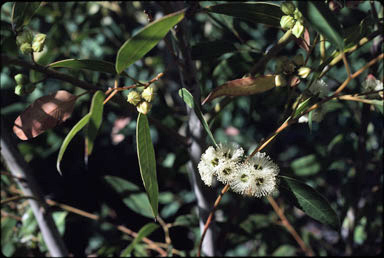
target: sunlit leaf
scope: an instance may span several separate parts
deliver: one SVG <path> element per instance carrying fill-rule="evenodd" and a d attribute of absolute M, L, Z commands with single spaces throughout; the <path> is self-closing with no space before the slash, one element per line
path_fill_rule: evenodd
<path fill-rule="evenodd" d="M 152 49 L 160 40 L 164 38 L 170 29 L 178 23 L 184 18 L 185 10 L 182 10 L 163 17 L 149 24 L 142 29 L 131 38 L 124 43 L 118 51 L 115 65 L 117 73 L 120 74 L 122 71 L 135 62 L 140 59 Z"/>
<path fill-rule="evenodd" d="M 84 69 L 94 71 L 103 72 L 112 74 L 116 74 L 116 71 L 113 63 L 105 61 L 98 60 L 82 59 L 66 59 L 49 64 L 48 66 L 52 68 L 63 68 L 80 69 Z"/>
<path fill-rule="evenodd" d="M 280 176 L 282 179 L 280 186 L 289 191 L 283 196 L 290 197 L 294 204 L 308 215 L 313 218 L 324 224 L 328 224 L 334 228 L 338 229 L 340 225 L 339 219 L 336 213 L 332 208 L 327 200 L 319 193 L 314 189 L 308 185 L 295 179 L 288 177 L 284 176 Z"/>
<path fill-rule="evenodd" d="M 62 173 L 60 167 L 60 163 L 62 159 L 66 149 L 69 144 L 75 135 L 89 122 L 90 118 L 90 114 L 89 113 L 83 117 L 71 130 L 67 135 L 62 144 L 60 148 L 58 156 L 56 165 L 57 169 L 60 174 Z"/>
<path fill-rule="evenodd" d="M 191 94 L 187 89 L 183 88 L 179 90 L 179 94 L 180 96 L 189 107 L 195 111 L 195 113 L 199 119 L 207 133 L 207 134 L 211 140 L 214 144 L 215 145 L 217 145 L 212 133 L 205 119 L 204 118 L 199 106 L 199 105 L 195 100 Z"/>
<path fill-rule="evenodd" d="M 137 152 L 140 169 L 142 180 L 150 202 L 152 208 L 153 216 L 156 217 L 158 213 L 158 188 L 156 167 L 156 163 L 155 154 L 151 138 L 149 125 L 146 115 L 139 113 L 137 120 L 136 136 L 137 144 Z"/>
<path fill-rule="evenodd" d="M 103 110 L 104 105 L 103 104 L 105 97 L 104 93 L 101 91 L 96 91 L 96 92 L 93 97 L 89 113 L 90 115 L 90 119 L 88 125 L 87 123 L 86 132 L 86 138 L 85 142 L 86 146 L 86 155 L 91 155 L 93 148 L 95 138 L 102 122 Z"/>
<path fill-rule="evenodd" d="M 19 139 L 26 140 L 33 138 L 67 120 L 70 116 L 73 110 L 77 96 L 74 95 L 64 90 L 60 90 L 50 95 L 44 96 L 36 100 L 19 116 L 15 119 L 13 130 Z"/>
<path fill-rule="evenodd" d="M 264 24 L 276 27 L 280 27 L 280 19 L 284 14 L 280 9 L 279 5 L 271 3 L 260 2 L 244 3 L 239 2 L 233 3 L 227 3 L 210 6 L 205 8 L 210 12 L 228 15 L 258 23 Z"/>

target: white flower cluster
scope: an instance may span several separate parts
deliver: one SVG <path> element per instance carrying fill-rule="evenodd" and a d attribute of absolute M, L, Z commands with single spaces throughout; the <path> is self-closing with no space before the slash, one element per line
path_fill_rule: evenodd
<path fill-rule="evenodd" d="M 317 95 L 320 98 L 324 98 L 328 96 L 329 92 L 329 86 L 321 79 L 319 80 L 317 80 L 313 83 L 312 83 L 308 89 L 313 95 Z"/>
<path fill-rule="evenodd" d="M 374 78 L 373 76 L 368 76 L 368 77 L 362 84 L 363 88 L 363 92 L 366 93 L 366 92 L 379 91 L 383 90 L 383 82 Z M 370 94 L 366 96 L 369 98 L 383 98 L 382 91 L 380 95 L 380 93 Z"/>
<path fill-rule="evenodd" d="M 220 183 L 229 184 L 232 190 L 235 192 L 243 195 L 259 197 L 265 196 L 270 194 L 275 190 L 276 184 L 276 177 L 279 172 L 278 166 L 264 153 L 257 152 L 250 160 L 245 162 L 244 151 L 242 148 L 235 144 L 229 145 L 220 144 L 215 148 L 211 145 L 202 155 L 198 167 L 199 172 L 203 181 L 206 185 L 211 186 L 215 176 Z"/>

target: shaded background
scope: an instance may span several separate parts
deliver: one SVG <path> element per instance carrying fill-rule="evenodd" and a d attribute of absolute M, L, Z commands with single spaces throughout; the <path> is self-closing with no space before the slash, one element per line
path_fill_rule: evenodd
<path fill-rule="evenodd" d="M 282 194 L 276 193 L 276 199 L 284 209 L 289 221 L 317 255 L 374 255 L 382 252 L 383 114 L 368 105 L 356 102 L 332 101 L 325 104 L 326 116 L 310 130 L 307 124 L 295 124 L 283 132 L 264 150 L 279 166 L 282 174 L 297 178 L 312 186 L 326 197 L 341 219 L 342 228 L 338 231 L 317 222 L 289 204 Z M 75 111 L 67 122 L 29 141 L 21 141 L 12 135 L 20 151 L 32 168 L 47 198 L 97 214 L 108 220 L 125 225 L 136 232 L 152 219 L 143 212 L 146 198 L 137 163 L 135 135 L 136 114 L 128 114 L 112 103 L 105 106 L 103 120 L 88 167 L 84 163 L 84 138 L 80 132 L 71 142 L 62 161 L 63 177 L 56 172 L 56 161 L 59 148 L 66 134 L 88 112 L 91 96 L 85 95 L 76 102 Z M 47 34 L 45 51 L 37 59 L 41 65 L 69 58 L 106 60 L 114 63 L 117 51 L 126 40 L 147 23 L 147 17 L 143 10 L 150 11 L 156 19 L 163 15 L 161 7 L 154 2 L 68 2 L 50 2 L 41 7 L 28 26 L 33 31 Z M 258 58 L 284 34 L 278 29 L 222 15 L 198 13 L 190 19 L 192 55 L 196 61 L 198 81 L 204 98 L 215 87 L 228 80 L 240 78 L 249 71 Z M 277 224 L 278 218 L 265 199 L 245 198 L 230 192 L 224 196 L 216 215 L 219 227 L 217 247 L 225 255 L 304 255 L 297 244 L 285 228 Z M 188 159 L 186 147 L 177 143 L 171 135 L 167 135 L 150 126 L 156 155 L 160 197 L 159 211 L 162 218 L 169 223 L 183 219 L 188 222 L 171 228 L 172 245 L 186 255 L 195 255 L 199 237 L 196 201 L 191 188 L 185 166 Z M 238 97 L 227 106 L 214 121 L 212 128 L 217 142 L 236 142 L 250 152 L 283 122 L 282 112 L 287 99 L 286 88 L 278 88 L 271 91 L 247 97 Z M 181 133 L 185 130 L 186 114 L 184 104 L 176 92 L 181 88 L 177 67 L 162 41 L 141 60 L 129 67 L 126 71 L 135 78 L 146 82 L 165 70 L 165 76 L 155 84 L 157 95 L 150 116 Z M 70 252 L 76 255 L 95 255 L 100 256 L 118 255 L 133 240 L 109 224 L 96 222 L 58 209 L 55 217 Z M 26 201 L 2 205 L 1 240 L 2 253 L 8 256 L 44 255 L 47 251 Z M 14 94 L 15 83 L 12 77 L 18 73 L 28 74 L 32 82 L 40 80 L 41 74 L 18 67 L 1 65 L 1 115 L 9 127 L 24 109 L 38 97 L 63 89 L 79 95 L 83 90 L 52 78 L 40 83 L 32 94 L 21 97 Z M 15 36 L 8 30 L 12 3 L 4 3 L 1 8 L 1 53 L 25 59 L 15 45 Z M 355 8 L 342 8 L 336 15 L 345 28 L 355 26 L 370 15 L 370 4 L 366 1 Z M 60 71 L 89 82 L 96 82 L 108 88 L 113 86 L 114 77 L 103 73 L 61 68 Z M 103 180 L 106 175 L 122 177 L 140 188 L 122 197 Z M 377 54 L 371 51 L 371 42 L 348 57 L 354 72 Z M 359 93 L 362 82 L 369 73 L 382 77 L 382 63 L 374 66 L 348 85 L 346 93 Z M 325 80 L 334 90 L 347 76 L 341 62 L 327 74 Z M 1 174 L 1 199 L 13 196 L 15 184 L 7 175 Z M 279 54 L 291 57 L 304 51 L 292 42 Z M 164 242 L 164 235 L 160 227 L 150 236 L 151 240 Z M 308 65 L 318 66 L 320 58 L 317 48 Z M 134 254 L 138 256 L 147 254 L 142 245 L 135 249 Z M 274 73 L 275 63 L 273 59 L 267 66 L 266 73 Z M 203 106 L 203 113 L 211 110 L 218 101 Z M 246 44 L 241 43 L 228 27 L 232 27 Z M 130 85 L 133 81 L 120 78 L 120 85 Z M 201 2 L 202 7 L 216 2 Z M 217 184 L 217 192 L 224 186 Z M 2 161 L 1 171 L 6 171 Z M 383 7 L 377 2 L 378 9 Z"/>

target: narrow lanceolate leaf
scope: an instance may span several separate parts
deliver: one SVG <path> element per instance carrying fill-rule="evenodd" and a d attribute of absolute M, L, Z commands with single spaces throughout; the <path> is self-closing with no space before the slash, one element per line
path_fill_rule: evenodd
<path fill-rule="evenodd" d="M 12 26 L 13 30 L 17 31 L 21 30 L 23 26 L 26 26 L 30 21 L 33 16 L 36 12 L 40 5 L 40 2 L 15 2 L 13 6 L 11 19 L 12 23 Z"/>
<path fill-rule="evenodd" d="M 86 146 L 86 155 L 91 155 L 93 148 L 94 144 L 93 144 L 96 137 L 98 131 L 102 122 L 103 110 L 103 102 L 105 98 L 105 96 L 103 92 L 102 91 L 98 91 L 94 94 L 89 112 L 90 118 L 89 122 L 86 128 L 86 138 L 85 142 Z"/>
<path fill-rule="evenodd" d="M 238 2 L 234 3 L 227 3 L 210 6 L 205 8 L 210 12 L 228 15 L 258 23 L 264 24 L 276 27 L 280 27 L 280 18 L 284 15 L 281 10 L 279 5 L 271 3 L 258 2 L 248 3 L 241 3 Z"/>
<path fill-rule="evenodd" d="M 299 104 L 298 108 L 296 110 L 293 118 L 295 118 L 299 115 L 305 110 L 308 108 L 311 102 L 310 103 L 311 99 L 312 98 L 309 98 Z"/>
<path fill-rule="evenodd" d="M 137 152 L 141 175 L 145 189 L 147 193 L 151 206 L 154 218 L 156 218 L 158 211 L 158 188 L 156 168 L 156 163 L 154 150 L 150 134 L 150 130 L 148 122 L 146 115 L 139 113 L 137 120 L 136 136 L 137 144 Z"/>
<path fill-rule="evenodd" d="M 199 106 L 199 103 L 196 103 L 196 102 L 192 95 L 187 89 L 183 88 L 179 90 L 179 94 L 180 96 L 189 107 L 194 110 L 195 113 L 199 119 L 207 133 L 207 134 L 214 144 L 215 145 L 217 145 L 212 133 L 205 119 L 204 118 Z"/>
<path fill-rule="evenodd" d="M 158 228 L 160 226 L 154 223 L 148 223 L 140 229 L 137 235 L 130 245 L 122 251 L 120 257 L 129 257 L 132 251 L 136 245 L 138 243 L 145 237 L 146 237 L 149 235 Z"/>
<path fill-rule="evenodd" d="M 275 75 L 262 75 L 255 77 L 247 77 L 226 82 L 222 85 L 214 89 L 206 98 L 203 102 L 202 105 L 218 97 L 223 96 L 245 96 L 264 92 L 273 88 L 276 87 L 275 80 Z"/>
<path fill-rule="evenodd" d="M 293 198 L 293 203 L 299 208 L 305 212 L 306 214 L 322 223 L 327 224 L 337 229 L 340 225 L 339 219 L 336 213 L 332 208 L 327 200 L 319 193 L 316 190 L 304 183 L 292 178 L 284 176 L 279 176 L 283 179 L 280 185 L 287 190 L 288 190 L 288 194 L 285 196 Z"/>
<path fill-rule="evenodd" d="M 325 4 L 324 2 L 318 1 L 296 1 L 299 9 L 303 15 L 309 22 L 314 29 L 321 34 L 335 46 L 338 50 L 343 50 L 344 46 L 344 43 L 342 35 L 342 30 L 340 25 L 336 17 Z"/>
<path fill-rule="evenodd" d="M 87 114 L 75 125 L 67 135 L 63 142 L 59 151 L 58 157 L 57 160 L 57 164 L 56 164 L 58 172 L 61 174 L 60 163 L 62 159 L 66 149 L 69 144 L 75 135 L 89 122 L 90 118 L 90 114 Z"/>
<path fill-rule="evenodd" d="M 13 130 L 17 137 L 23 140 L 27 140 L 33 138 L 67 120 L 70 116 L 74 108 L 75 102 L 77 98 L 76 96 L 64 90 L 60 90 L 50 95 L 44 96 L 36 100 L 15 120 Z"/>
<path fill-rule="evenodd" d="M 154 47 L 155 47 L 158 42 L 165 37 L 169 30 L 183 19 L 185 13 L 185 9 L 165 16 L 160 19 L 153 22 L 149 24 L 142 29 L 131 38 L 124 43 L 119 50 L 117 54 L 116 62 L 115 67 L 118 74 L 120 74 L 127 67 L 143 57 L 146 54 Z"/>
<path fill-rule="evenodd" d="M 49 64 L 48 66 L 52 68 L 59 68 L 59 67 L 75 69 L 84 69 L 94 71 L 103 72 L 112 74 L 116 74 L 116 71 L 113 63 L 105 61 L 98 60 L 82 59 L 66 59 Z"/>

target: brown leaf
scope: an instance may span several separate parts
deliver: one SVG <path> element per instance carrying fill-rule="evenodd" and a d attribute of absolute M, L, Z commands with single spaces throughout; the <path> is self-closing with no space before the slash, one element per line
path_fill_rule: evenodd
<path fill-rule="evenodd" d="M 212 100 L 217 97 L 222 96 L 245 96 L 264 92 L 271 89 L 275 87 L 275 75 L 261 75 L 257 77 L 247 77 L 226 82 L 222 85 L 214 89 L 206 98 L 202 103 L 202 105 Z"/>
<path fill-rule="evenodd" d="M 74 108 L 74 106 L 77 96 L 74 95 L 64 90 L 59 90 L 53 94 L 41 97 L 33 102 L 22 114 L 18 116 L 14 123 L 13 132 L 22 140 L 27 140 L 33 138 L 63 122 L 69 118 Z"/>

